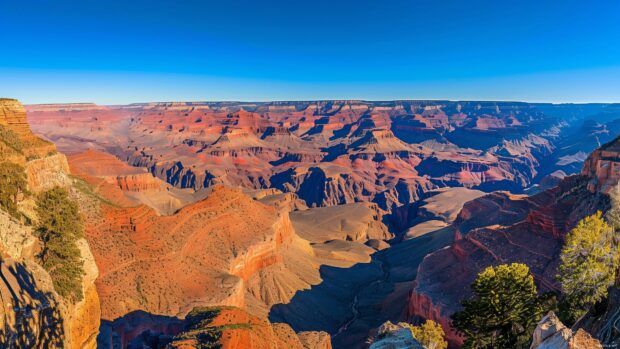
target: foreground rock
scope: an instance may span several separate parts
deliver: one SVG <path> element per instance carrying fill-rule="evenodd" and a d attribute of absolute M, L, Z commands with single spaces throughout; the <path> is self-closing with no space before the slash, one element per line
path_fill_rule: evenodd
<path fill-rule="evenodd" d="M 533 339 L 530 349 L 602 349 L 603 347 L 599 341 L 595 339 L 589 334 L 580 328 L 575 332 L 568 328 L 566 328 L 553 312 L 549 312 L 538 324 L 533 335 Z"/>
<path fill-rule="evenodd" d="M 382 325 L 378 330 L 379 334 L 377 339 L 371 343 L 369 349 L 426 349 L 414 338 L 410 327 L 393 324 L 389 322 Z"/>

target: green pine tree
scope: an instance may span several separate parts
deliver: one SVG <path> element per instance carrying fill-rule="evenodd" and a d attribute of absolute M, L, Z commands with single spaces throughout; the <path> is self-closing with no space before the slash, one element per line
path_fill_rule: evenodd
<path fill-rule="evenodd" d="M 466 337 L 464 348 L 488 349 L 511 348 L 528 348 L 531 341 L 531 336 L 538 321 L 544 313 L 545 309 L 543 298 L 538 296 L 534 280 L 527 265 L 515 263 L 508 265 L 500 265 L 496 267 L 489 267 L 479 274 L 472 286 L 473 297 L 463 302 L 463 310 L 452 315 L 453 326 L 457 331 Z"/>
<path fill-rule="evenodd" d="M 566 313 L 563 317 L 570 322 L 574 321 L 584 314 L 592 305 L 606 297 L 608 288 L 614 283 L 620 255 L 614 237 L 614 230 L 603 218 L 601 212 L 596 213 L 581 220 L 576 227 L 567 234 L 566 242 L 561 252 L 561 264 L 559 268 L 557 277 L 563 288 Z"/>
<path fill-rule="evenodd" d="M 41 194 L 37 203 L 37 212 L 39 220 L 37 228 L 38 235 L 43 244 L 39 257 L 44 268 L 50 273 L 56 292 L 70 301 L 80 301 L 83 297 L 81 286 L 82 277 L 84 274 L 80 251 L 77 245 L 77 240 L 83 236 L 83 227 L 77 204 L 70 199 L 66 190 L 57 187 Z"/>
<path fill-rule="evenodd" d="M 413 335 L 425 348 L 430 349 L 445 349 L 449 346 L 445 338 L 445 333 L 440 325 L 434 321 L 430 320 L 426 320 L 425 323 L 420 326 L 411 326 L 411 330 Z"/>

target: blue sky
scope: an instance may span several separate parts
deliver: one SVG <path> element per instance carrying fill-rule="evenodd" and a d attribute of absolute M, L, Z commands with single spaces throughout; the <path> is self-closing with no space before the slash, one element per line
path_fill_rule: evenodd
<path fill-rule="evenodd" d="M 15 97 L 27 103 L 64 102 L 91 102 L 109 104 L 145 101 L 197 100 L 402 99 L 479 99 L 572 102 L 620 102 L 620 1 L 524 0 L 517 1 L 411 0 L 287 0 L 244 1 L 240 0 L 117 1 L 3 0 L 0 15 L 0 96 Z"/>

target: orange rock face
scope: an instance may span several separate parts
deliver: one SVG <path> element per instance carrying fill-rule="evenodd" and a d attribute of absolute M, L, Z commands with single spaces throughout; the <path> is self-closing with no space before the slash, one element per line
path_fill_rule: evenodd
<path fill-rule="evenodd" d="M 0 99 L 0 125 L 6 126 L 13 130 L 21 139 L 32 135 L 26 116 L 26 109 L 17 100 L 9 99 Z"/>
<path fill-rule="evenodd" d="M 15 133 L 21 143 L 21 147 L 20 151 L 24 158 L 28 159 L 45 157 L 56 152 L 56 147 L 51 143 L 45 141 L 36 136 L 31 132 L 26 115 L 26 110 L 19 101 L 12 99 L 6 99 L 0 98 L 0 125 Z M 24 160 L 14 156 L 13 159 L 23 163 Z M 2 149 L 5 147 L 0 147 L 4 154 L 7 154 L 9 149 Z"/>
<path fill-rule="evenodd" d="M 147 207 L 128 208 L 124 209 L 105 207 L 103 220 L 88 227 L 88 237 L 100 270 L 100 276 L 97 282 L 102 304 L 103 318 L 111 320 L 137 309 L 159 314 L 174 314 L 183 315 L 196 305 L 227 305 L 244 306 L 243 281 L 258 270 L 276 262 L 279 258 L 277 252 L 280 247 L 290 241 L 292 230 L 287 215 L 278 216 L 276 209 L 261 204 L 242 194 L 240 190 L 216 187 L 207 199 L 185 207 L 173 216 L 160 217 Z"/>
<path fill-rule="evenodd" d="M 100 307 L 98 294 L 95 285 L 91 284 L 86 290 L 81 306 L 72 308 L 71 318 L 72 320 L 69 324 L 69 335 L 72 341 L 72 349 L 80 349 L 91 348 L 93 349 L 97 347 L 96 339 L 99 331 L 101 311 Z"/>

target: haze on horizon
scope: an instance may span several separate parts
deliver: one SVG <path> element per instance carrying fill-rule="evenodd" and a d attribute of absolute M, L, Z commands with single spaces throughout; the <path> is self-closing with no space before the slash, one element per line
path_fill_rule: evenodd
<path fill-rule="evenodd" d="M 140 0 L 131 2 L 116 0 L 96 2 L 39 0 L 4 2 L 0 17 L 0 96 L 16 98 L 27 104 L 41 103 L 92 102 L 100 104 L 119 104 L 154 101 L 212 101 L 227 100 L 250 101 L 340 99 L 387 100 L 403 99 L 466 100 L 515 100 L 533 102 L 620 102 L 620 1 L 606 0 L 587 3 L 574 0 L 500 2 L 490 0 L 467 2 L 456 0 L 333 1 L 319 0 L 306 4 L 282 0 L 256 1 L 210 1 L 188 0 L 173 2 Z"/>

